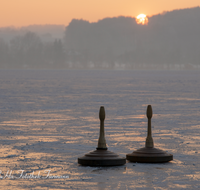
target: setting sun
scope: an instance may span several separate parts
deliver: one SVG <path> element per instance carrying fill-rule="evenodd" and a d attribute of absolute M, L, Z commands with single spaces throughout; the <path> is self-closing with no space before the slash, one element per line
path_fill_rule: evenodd
<path fill-rule="evenodd" d="M 138 24 L 142 24 L 143 25 L 148 24 L 148 19 L 146 15 L 144 14 L 139 14 L 136 18 L 137 25 Z"/>

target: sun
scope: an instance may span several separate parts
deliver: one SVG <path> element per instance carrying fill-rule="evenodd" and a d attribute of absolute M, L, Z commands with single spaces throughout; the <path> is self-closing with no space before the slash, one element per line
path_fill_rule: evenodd
<path fill-rule="evenodd" d="M 137 24 L 141 24 L 144 25 L 148 24 L 148 19 L 146 15 L 144 14 L 139 14 L 136 18 L 136 20 Z"/>

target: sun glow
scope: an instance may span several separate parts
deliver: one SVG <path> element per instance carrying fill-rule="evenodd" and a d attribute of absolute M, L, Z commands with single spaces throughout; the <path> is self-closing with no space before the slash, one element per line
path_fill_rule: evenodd
<path fill-rule="evenodd" d="M 137 24 L 141 24 L 144 25 L 148 24 L 148 19 L 146 15 L 144 14 L 139 14 L 136 18 L 136 20 Z"/>

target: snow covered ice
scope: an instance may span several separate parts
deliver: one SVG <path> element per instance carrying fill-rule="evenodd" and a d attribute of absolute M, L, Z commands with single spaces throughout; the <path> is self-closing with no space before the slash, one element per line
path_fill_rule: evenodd
<path fill-rule="evenodd" d="M 0 168 L 1 172 L 0 189 L 96 189 L 100 190 L 113 189 L 200 189 L 200 184 L 200 90 L 200 76 L 199 71 L 137 71 L 69 70 L 0 70 Z M 88 152 L 96 149 L 99 133 L 99 106 L 104 106 L 106 111 L 105 128 L 105 135 L 108 149 L 123 156 L 145 146 L 147 126 L 146 108 L 150 103 L 153 109 L 152 132 L 155 147 L 173 153 L 174 160 L 168 163 L 160 164 L 143 164 L 127 162 L 125 166 L 109 167 L 85 167 L 78 165 L 77 158 Z M 31 174 L 39 178 L 22 178 L 19 173 L 22 169 L 27 176 Z M 49 170 L 52 176 L 60 176 L 53 179 L 46 177 Z M 69 176 L 64 178 L 62 176 Z"/>

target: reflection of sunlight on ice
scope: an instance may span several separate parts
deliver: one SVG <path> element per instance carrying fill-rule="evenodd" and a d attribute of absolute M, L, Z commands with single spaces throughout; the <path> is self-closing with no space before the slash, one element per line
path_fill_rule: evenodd
<path fill-rule="evenodd" d="M 185 175 L 188 177 L 193 180 L 198 180 L 199 182 L 200 178 L 200 172 L 196 172 L 195 174 L 191 174 Z"/>

